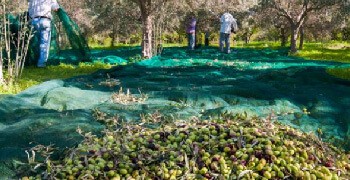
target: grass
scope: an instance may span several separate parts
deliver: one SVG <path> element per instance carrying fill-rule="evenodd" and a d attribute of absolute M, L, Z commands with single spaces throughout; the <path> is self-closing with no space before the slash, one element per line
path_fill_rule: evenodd
<path fill-rule="evenodd" d="M 332 61 L 346 63 L 350 63 L 350 44 L 345 42 L 329 42 L 325 43 L 307 43 L 304 45 L 304 49 L 299 51 L 296 55 L 297 56 L 302 57 L 306 59 L 313 60 L 317 60 Z"/>
<path fill-rule="evenodd" d="M 273 49 L 279 49 L 281 48 L 280 43 L 281 42 L 269 41 L 257 41 L 251 42 L 248 44 L 244 43 L 246 42 L 240 41 L 238 41 L 233 45 L 239 48 L 245 48 L 262 49 L 268 48 Z"/>
<path fill-rule="evenodd" d="M 52 79 L 64 79 L 72 77 L 81 75 L 90 74 L 100 69 L 108 69 L 112 67 L 107 64 L 100 63 L 99 61 L 95 63 L 81 63 L 75 66 L 76 65 L 61 64 L 57 66 L 49 66 L 45 68 L 29 67 L 24 67 L 23 73 L 21 77 L 18 81 L 11 85 L 5 85 L 0 87 L 0 94 L 15 94 L 20 92 L 30 87 Z"/>
<path fill-rule="evenodd" d="M 90 43 L 92 44 L 89 44 L 90 49 L 113 49 L 125 47 L 133 47 L 140 46 L 140 44 L 118 44 L 120 43 L 113 45 L 115 46 L 108 46 L 95 43 Z"/>
<path fill-rule="evenodd" d="M 328 42 L 326 43 L 305 43 L 304 49 L 299 51 L 296 55 L 296 56 L 306 58 L 304 59 L 311 60 L 317 60 L 328 61 L 346 63 L 350 63 L 350 44 L 345 42 Z M 350 68 L 331 68 L 333 69 L 328 69 L 327 72 L 328 73 L 336 77 L 343 79 L 350 80 Z"/>
<path fill-rule="evenodd" d="M 350 80 L 350 68 L 335 68 L 331 69 L 328 69 L 327 72 L 328 73 L 336 77 L 343 79 Z"/>
<path fill-rule="evenodd" d="M 130 44 L 116 44 L 113 46 L 109 46 L 101 45 L 94 43 L 93 44 L 89 44 L 89 47 L 92 49 L 105 49 L 103 50 L 108 49 L 112 49 L 112 50 L 114 49 L 126 47 L 136 47 L 140 46 L 140 43 Z M 178 43 L 169 43 L 167 44 L 162 44 L 163 47 L 180 47 L 187 46 L 187 44 L 185 43 L 182 44 Z"/>
<path fill-rule="evenodd" d="M 330 41 L 332 42 L 320 43 L 304 43 L 304 50 L 300 50 L 293 56 L 301 57 L 307 60 L 315 60 L 328 61 L 346 63 L 350 63 L 350 43 L 344 42 L 338 42 Z M 241 47 L 246 48 L 261 49 L 268 48 L 273 49 L 277 49 L 281 48 L 280 46 L 280 42 L 252 42 L 246 45 L 243 41 L 239 41 L 234 45 L 239 48 Z M 339 78 L 343 79 L 350 80 L 350 68 L 333 68 L 327 70 L 327 73 Z"/>
<path fill-rule="evenodd" d="M 41 69 L 34 67 L 26 67 L 23 72 L 21 79 L 12 85 L 5 85 L 0 87 L 0 94 L 16 94 L 30 87 L 52 79 L 63 79 L 75 76 L 93 73 L 94 72 L 100 69 L 107 69 L 111 67 L 110 65 L 101 63 L 81 63 L 76 66 L 72 65 L 62 64 L 58 66 L 50 66 Z M 304 49 L 299 51 L 295 56 L 301 57 L 307 60 L 315 60 L 330 61 L 346 63 L 350 63 L 350 44 L 343 42 L 328 42 L 326 43 L 305 43 Z M 233 45 L 238 48 L 244 48 L 263 49 L 265 48 L 276 49 L 280 48 L 280 43 L 267 41 L 253 42 L 246 44 L 242 41 L 238 41 Z M 336 69 L 327 69 L 328 73 L 339 78 L 350 80 L 350 68 L 340 68 Z M 184 44 L 165 44 L 164 47 L 187 46 Z M 96 49 L 107 49 L 113 47 L 105 47 L 96 45 L 91 48 Z M 137 45 L 128 45 L 118 44 L 117 47 L 112 48 L 136 46 Z M 217 44 L 211 44 L 217 47 Z"/>

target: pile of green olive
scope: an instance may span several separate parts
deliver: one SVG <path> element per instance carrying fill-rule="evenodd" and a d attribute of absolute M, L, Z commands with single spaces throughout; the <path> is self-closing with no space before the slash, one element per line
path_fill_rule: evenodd
<path fill-rule="evenodd" d="M 128 180 L 149 179 L 162 179 L 166 180 L 185 179 L 272 179 L 300 179 L 311 180 L 322 179 L 327 180 L 350 179 L 350 172 L 349 155 L 319 140 L 318 136 L 303 133 L 290 127 L 254 118 L 252 119 L 220 120 L 188 122 L 176 122 L 171 124 L 163 125 L 156 129 L 147 128 L 139 125 L 126 125 L 122 128 L 106 131 L 104 136 L 100 137 L 87 138 L 60 161 L 53 162 L 48 173 L 58 179 L 106 179 L 115 180 L 124 179 Z"/>

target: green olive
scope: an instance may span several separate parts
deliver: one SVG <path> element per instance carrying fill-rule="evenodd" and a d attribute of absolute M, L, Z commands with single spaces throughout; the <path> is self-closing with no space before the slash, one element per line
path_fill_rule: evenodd
<path fill-rule="evenodd" d="M 119 169 L 119 173 L 123 175 L 129 174 L 128 173 L 127 169 L 121 168 L 123 169 Z"/>
<path fill-rule="evenodd" d="M 272 177 L 271 173 L 269 171 L 265 171 L 263 175 L 266 179 L 271 179 Z"/>

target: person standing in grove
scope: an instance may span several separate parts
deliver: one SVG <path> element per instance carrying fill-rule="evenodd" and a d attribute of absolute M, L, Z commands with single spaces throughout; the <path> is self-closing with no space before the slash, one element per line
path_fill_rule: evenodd
<path fill-rule="evenodd" d="M 206 30 L 205 33 L 205 46 L 208 47 L 209 45 L 209 40 L 210 34 L 209 30 Z"/>
<path fill-rule="evenodd" d="M 186 32 L 188 36 L 188 47 L 190 50 L 194 50 L 195 46 L 195 44 L 196 38 L 195 40 L 196 32 L 196 25 L 197 21 L 194 16 L 190 16 L 187 22 L 187 25 Z"/>
<path fill-rule="evenodd" d="M 32 24 L 34 28 L 35 34 L 39 38 L 40 46 L 40 53 L 39 58 L 37 63 L 37 67 L 45 67 L 49 54 L 50 43 L 51 37 L 51 28 L 52 10 L 56 11 L 60 8 L 59 5 L 56 0 L 29 0 L 29 4 L 28 11 L 29 15 L 32 20 Z"/>
<path fill-rule="evenodd" d="M 219 47 L 221 52 L 224 52 L 228 54 L 230 53 L 230 38 L 231 32 L 236 33 L 237 29 L 238 31 L 237 20 L 229 13 L 227 12 L 223 14 L 220 19 L 221 26 L 220 31 L 220 38 Z M 225 49 L 224 47 L 225 44 Z"/>

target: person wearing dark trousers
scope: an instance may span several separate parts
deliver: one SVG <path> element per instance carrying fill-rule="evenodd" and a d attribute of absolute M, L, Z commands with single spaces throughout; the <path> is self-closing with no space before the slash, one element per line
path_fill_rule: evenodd
<path fill-rule="evenodd" d="M 35 35 L 39 38 L 40 46 L 40 51 L 39 58 L 37 63 L 37 67 L 45 67 L 48 59 L 49 53 L 50 44 L 51 36 L 51 28 L 52 10 L 56 11 L 60 8 L 59 5 L 56 0 L 29 0 L 29 6 L 28 11 L 29 15 L 32 20 L 32 26 L 34 27 Z"/>
<path fill-rule="evenodd" d="M 210 33 L 211 32 L 207 31 L 205 33 L 205 46 L 208 47 L 209 45 L 209 41 Z"/>

